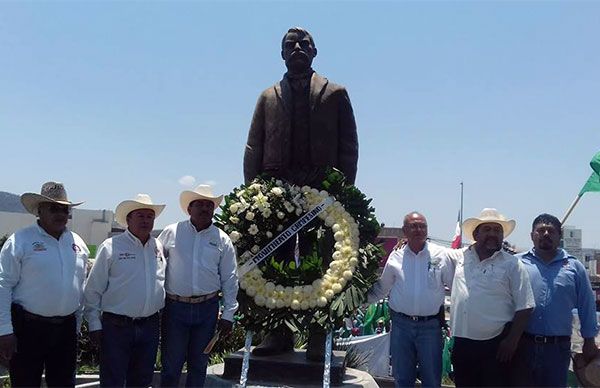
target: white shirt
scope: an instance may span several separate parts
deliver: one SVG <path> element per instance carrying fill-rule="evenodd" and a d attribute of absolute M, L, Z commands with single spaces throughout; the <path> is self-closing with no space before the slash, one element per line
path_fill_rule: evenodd
<path fill-rule="evenodd" d="M 535 307 L 535 302 L 528 274 L 522 263 L 514 256 L 502 250 L 496 252 L 489 258 L 481 261 L 472 245 L 465 250 L 457 265 L 451 296 L 451 329 L 454 336 L 467 338 L 475 340 L 485 340 L 493 338 L 501 333 L 506 323 L 512 321 L 516 311 Z"/>
<path fill-rule="evenodd" d="M 231 321 L 238 306 L 237 298 L 238 286 L 237 267 L 235 250 L 229 236 L 224 232 L 212 224 L 207 228 L 198 232 L 189 219 L 166 227 L 157 239 L 162 243 L 167 262 L 166 289 L 167 293 L 186 297 L 210 294 L 222 290 L 224 307 L 222 318 Z"/>
<path fill-rule="evenodd" d="M 13 330 L 11 318 L 11 303 L 17 303 L 29 312 L 47 317 L 64 316 L 76 313 L 80 322 L 83 284 L 89 251 L 83 239 L 75 233 L 67 230 L 57 239 L 51 236 L 36 223 L 17 231 L 7 239 L 0 253 L 0 335 L 12 334 Z"/>
<path fill-rule="evenodd" d="M 438 313 L 440 307 L 444 302 L 445 291 L 444 286 L 452 287 L 456 261 L 458 257 L 454 250 L 437 245 L 428 241 L 422 250 L 416 254 L 406 245 L 399 249 L 393 251 L 390 255 L 380 278 L 368 294 L 368 300 L 372 303 L 389 295 L 389 306 L 392 310 L 413 316 L 430 316 Z"/>
<path fill-rule="evenodd" d="M 162 246 L 158 240 L 152 237 L 144 244 L 128 230 L 120 234 L 105 240 L 99 247 L 94 264 L 84 288 L 84 295 L 85 303 L 84 314 L 89 326 L 90 331 L 101 330 L 100 312 L 104 311 L 135 318 L 151 316 L 164 307 L 165 291 L 164 287 L 166 264 L 162 250 Z"/>

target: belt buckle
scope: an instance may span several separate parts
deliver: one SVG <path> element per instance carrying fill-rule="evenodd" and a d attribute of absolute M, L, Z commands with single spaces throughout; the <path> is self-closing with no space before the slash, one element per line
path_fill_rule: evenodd
<path fill-rule="evenodd" d="M 411 316 L 410 319 L 414 321 L 419 321 L 419 317 L 417 316 Z"/>
<path fill-rule="evenodd" d="M 540 343 L 544 344 L 547 343 L 547 338 L 543 336 L 539 335 L 535 335 L 534 338 L 534 342 L 536 343 Z"/>

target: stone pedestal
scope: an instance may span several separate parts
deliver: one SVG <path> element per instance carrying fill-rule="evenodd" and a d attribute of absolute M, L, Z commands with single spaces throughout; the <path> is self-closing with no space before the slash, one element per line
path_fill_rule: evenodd
<path fill-rule="evenodd" d="M 341 385 L 336 386 L 339 388 L 378 388 L 379 386 L 370 374 L 366 372 L 350 368 L 345 368 L 345 373 Z M 322 380 L 317 382 L 309 383 L 297 381 L 295 377 L 290 375 L 285 382 L 264 381 L 248 380 L 247 384 L 247 388 L 261 388 L 266 387 L 275 388 L 273 387 L 282 388 L 296 387 L 309 388 L 322 388 Z M 207 377 L 205 386 L 215 388 L 233 388 L 239 385 L 239 377 L 235 380 L 229 380 L 222 377 L 224 370 L 224 364 L 218 364 L 209 367 L 207 371 Z M 287 374 L 284 370 L 280 373 Z"/>
<path fill-rule="evenodd" d="M 305 350 L 295 350 L 294 352 L 290 352 L 275 356 L 261 357 L 250 355 L 248 380 L 253 381 L 264 381 L 287 384 L 292 383 L 302 385 L 317 385 L 322 384 L 324 363 L 306 360 Z M 342 385 L 345 373 L 345 352 L 337 351 L 333 351 L 331 359 L 330 382 L 331 386 L 337 386 Z M 243 357 L 243 352 L 239 351 L 226 357 L 224 365 L 223 378 L 234 381 L 239 381 Z"/>

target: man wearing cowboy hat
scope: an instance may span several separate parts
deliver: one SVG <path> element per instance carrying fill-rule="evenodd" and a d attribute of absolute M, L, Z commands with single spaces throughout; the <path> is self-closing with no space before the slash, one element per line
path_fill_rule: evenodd
<path fill-rule="evenodd" d="M 481 212 L 480 216 L 467 219 L 463 224 L 463 232 L 475 243 L 463 251 L 457 265 L 451 295 L 451 330 L 455 339 L 452 360 L 454 366 L 456 386 L 508 386 L 509 363 L 517 347 L 520 338 L 535 304 L 528 275 L 522 263 L 514 256 L 502 250 L 502 242 L 515 228 L 515 220 L 508 220 L 495 209 L 487 208 Z"/>
<path fill-rule="evenodd" d="M 164 287 L 166 263 L 163 256 L 161 243 L 151 235 L 155 219 L 163 210 L 165 205 L 154 204 L 148 194 L 139 194 L 132 200 L 125 200 L 116 207 L 115 220 L 126 229 L 123 233 L 107 239 L 99 246 L 95 262 L 84 288 L 85 307 L 84 312 L 93 341 L 100 345 L 100 384 L 105 387 L 128 386 L 146 387 L 151 385 L 159 340 L 159 311 L 164 307 L 165 291 Z"/>
<path fill-rule="evenodd" d="M 68 200 L 66 191 L 62 183 L 46 182 L 42 186 L 40 194 L 26 193 L 21 196 L 21 201 L 27 211 L 39 217 L 36 223 L 17 231 L 7 239 L 0 253 L 0 362 L 5 365 L 10 363 L 11 386 L 40 386 L 42 374 L 45 368 L 45 379 L 48 386 L 75 386 L 77 335 L 85 270 L 89 252 L 82 238 L 66 228 L 72 207 L 79 205 Z"/>
<path fill-rule="evenodd" d="M 222 335 L 228 335 L 232 328 L 234 314 L 238 307 L 237 298 L 238 287 L 237 268 L 233 244 L 227 234 L 212 224 L 214 211 L 222 201 L 223 196 L 214 196 L 209 185 L 200 185 L 192 191 L 183 191 L 180 196 L 180 206 L 190 219 L 167 226 L 158 238 L 162 243 L 167 262 L 166 292 L 167 297 L 163 320 L 161 354 L 162 365 L 161 386 L 178 386 L 183 363 L 187 360 L 187 375 L 186 386 L 203 386 L 205 380 L 208 354 L 204 354 L 204 350 L 217 330 Z M 219 293 L 222 293 L 223 311 L 219 320 Z"/>
<path fill-rule="evenodd" d="M 594 338 L 599 332 L 596 314 L 595 299 L 587 273 L 583 264 L 559 246 L 562 235 L 562 225 L 556 217 L 548 214 L 541 214 L 533 220 L 531 236 L 534 246 L 531 250 L 518 255 L 528 272 L 536 301 L 536 306 L 524 333 L 516 355 L 518 370 L 516 384 L 523 386 L 566 386 L 571 353 L 572 310 L 576 308 L 579 316 L 581 336 L 584 338 L 583 355 L 587 362 L 599 354 Z"/>
<path fill-rule="evenodd" d="M 444 302 L 444 286 L 452 286 L 455 269 L 456 257 L 459 251 L 448 249 L 427 241 L 427 222 L 424 216 L 416 211 L 405 215 L 402 231 L 407 240 L 407 244 L 392 252 L 386 264 L 381 277 L 368 294 L 368 301 L 372 303 L 389 296 L 389 303 L 392 321 L 391 345 L 392 368 L 397 387 L 414 386 L 417 375 L 417 365 L 422 387 L 437 387 L 441 385 L 443 347 L 441 325 L 438 314 Z"/>

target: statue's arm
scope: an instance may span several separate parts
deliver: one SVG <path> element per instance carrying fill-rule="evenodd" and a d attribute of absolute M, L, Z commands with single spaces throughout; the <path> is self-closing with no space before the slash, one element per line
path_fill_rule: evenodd
<path fill-rule="evenodd" d="M 245 149 L 244 158 L 244 178 L 246 185 L 261 173 L 261 168 L 263 156 L 264 139 L 265 127 L 264 129 L 265 117 L 264 111 L 265 103 L 265 94 L 263 93 L 258 99 L 252 120 Z"/>
<path fill-rule="evenodd" d="M 358 141 L 356 124 L 351 103 L 347 91 L 343 88 L 341 95 L 341 100 L 339 106 L 339 137 L 338 154 L 339 168 L 346 176 L 348 183 L 354 184 L 357 172 L 358 152 Z"/>

